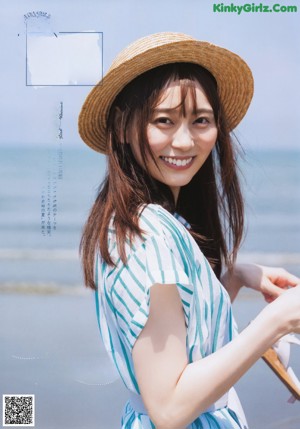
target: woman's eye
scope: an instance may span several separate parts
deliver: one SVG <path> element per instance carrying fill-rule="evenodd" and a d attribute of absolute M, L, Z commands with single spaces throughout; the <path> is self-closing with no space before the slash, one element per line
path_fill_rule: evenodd
<path fill-rule="evenodd" d="M 167 117 L 159 117 L 155 119 L 155 123 L 162 124 L 172 124 L 172 121 Z"/>
<path fill-rule="evenodd" d="M 202 124 L 209 124 L 209 122 L 210 122 L 208 118 L 202 117 L 200 117 L 196 119 L 195 123 Z"/>

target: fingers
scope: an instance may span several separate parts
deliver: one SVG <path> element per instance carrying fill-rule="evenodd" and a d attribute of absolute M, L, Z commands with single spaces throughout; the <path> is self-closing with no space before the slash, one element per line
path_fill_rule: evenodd
<path fill-rule="evenodd" d="M 286 283 L 290 286 L 295 286 L 299 284 L 300 284 L 300 278 L 292 274 L 287 271 L 285 271 L 285 275 Z"/>
<path fill-rule="evenodd" d="M 285 290 L 285 288 L 281 286 L 279 286 L 275 284 L 270 280 L 269 279 L 265 279 L 262 289 L 262 291 L 265 301 L 269 303 L 273 301 L 281 295 Z"/>
<path fill-rule="evenodd" d="M 269 303 L 273 302 L 275 298 L 273 296 L 266 294 L 263 293 L 264 298 L 267 303 Z"/>
<path fill-rule="evenodd" d="M 294 287 L 298 285 L 300 280 L 299 278 L 291 274 L 286 271 L 285 276 L 284 278 L 278 278 L 272 281 L 270 279 L 266 279 L 263 285 L 262 291 L 264 298 L 266 302 L 270 303 L 273 301 L 283 293 L 290 287 Z"/>
<path fill-rule="evenodd" d="M 282 288 L 288 287 L 292 287 L 297 285 L 300 284 L 300 278 L 292 274 L 286 270 L 282 268 L 276 268 L 274 269 L 270 268 L 270 271 L 266 274 L 273 283 Z"/>
<path fill-rule="evenodd" d="M 268 295 L 272 297 L 273 297 L 274 300 L 276 298 L 284 292 L 284 290 L 282 287 L 278 286 L 271 281 L 267 279 L 264 283 L 263 291 L 264 295 Z"/>

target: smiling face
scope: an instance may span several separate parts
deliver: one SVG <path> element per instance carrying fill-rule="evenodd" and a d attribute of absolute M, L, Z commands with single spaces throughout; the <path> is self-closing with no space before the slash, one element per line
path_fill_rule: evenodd
<path fill-rule="evenodd" d="M 146 129 L 147 139 L 154 158 L 147 156 L 147 168 L 152 177 L 169 186 L 174 196 L 176 203 L 179 193 L 181 187 L 188 184 L 205 162 L 212 150 L 216 142 L 218 132 L 212 108 L 201 85 L 197 81 L 184 82 L 186 93 L 182 98 L 182 82 L 177 80 L 168 84 L 162 92 L 158 102 L 152 111 Z M 132 151 L 139 164 L 143 165 L 139 142 L 133 131 L 129 139 Z"/>

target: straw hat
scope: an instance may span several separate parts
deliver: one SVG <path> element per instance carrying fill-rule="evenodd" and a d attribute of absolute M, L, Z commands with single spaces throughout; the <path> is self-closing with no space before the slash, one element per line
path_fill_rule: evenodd
<path fill-rule="evenodd" d="M 163 32 L 144 37 L 136 41 L 120 52 L 103 78 L 92 90 L 86 98 L 79 116 L 79 132 L 81 137 L 87 145 L 99 152 L 106 153 L 106 123 L 111 105 L 118 94 L 127 84 L 139 75 L 151 69 L 164 64 L 179 62 L 189 62 L 198 64 L 210 71 L 217 81 L 218 91 L 231 130 L 237 126 L 244 116 L 250 104 L 253 94 L 253 77 L 248 65 L 237 55 L 230 51 L 207 42 L 197 40 L 187 35 L 179 33 Z"/>

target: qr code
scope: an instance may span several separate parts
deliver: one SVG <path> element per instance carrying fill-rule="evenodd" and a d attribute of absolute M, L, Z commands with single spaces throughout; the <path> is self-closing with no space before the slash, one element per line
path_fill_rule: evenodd
<path fill-rule="evenodd" d="M 34 395 L 27 395 L 12 394 L 8 395 L 3 395 L 3 427 L 16 426 L 24 426 L 33 427 L 35 423 L 34 421 L 35 413 L 35 399 Z"/>

